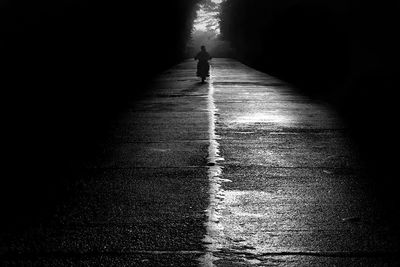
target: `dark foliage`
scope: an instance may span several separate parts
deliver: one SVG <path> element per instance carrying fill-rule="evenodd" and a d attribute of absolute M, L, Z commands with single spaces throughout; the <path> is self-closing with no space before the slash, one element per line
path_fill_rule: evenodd
<path fill-rule="evenodd" d="M 399 3 L 386 1 L 330 0 L 323 1 L 305 0 L 301 1 L 285 0 L 229 0 L 222 5 L 221 32 L 236 50 L 236 57 L 250 65 L 272 74 L 292 83 L 304 93 L 330 103 L 341 113 L 348 124 L 367 164 L 369 173 L 377 182 L 376 190 L 381 190 L 383 197 L 388 199 L 388 203 L 400 203 L 397 192 L 396 163 L 395 154 L 399 147 L 398 137 L 394 130 L 397 121 L 396 108 L 398 100 L 397 95 L 399 88 L 399 17 Z"/>
<path fill-rule="evenodd" d="M 51 202 L 58 198 L 74 177 L 70 172 L 95 154 L 95 149 L 110 126 L 108 122 L 115 119 L 128 102 L 140 97 L 145 90 L 147 81 L 155 74 L 180 60 L 190 33 L 198 0 L 142 1 L 42 0 L 37 1 L 19 0 L 10 0 L 0 2 L 0 50 L 2 106 L 5 119 L 2 123 L 6 145 L 3 153 L 9 173 L 1 177 L 1 207 L 5 218 L 9 214 L 19 215 L 28 213 L 37 214 L 48 209 Z M 14 223 L 11 215 L 9 222 Z"/>
<path fill-rule="evenodd" d="M 383 4 L 353 1 L 299 1 L 251 0 L 247 1 L 239 0 L 229 0 L 222 5 L 221 28 L 222 33 L 237 51 L 237 56 L 247 63 L 277 74 L 300 85 L 306 90 L 321 96 L 326 96 L 330 90 L 343 89 L 358 73 L 370 71 L 368 66 L 378 67 L 379 74 L 392 75 L 395 56 L 398 56 L 397 49 L 399 43 L 396 36 L 398 20 L 398 4 Z"/>

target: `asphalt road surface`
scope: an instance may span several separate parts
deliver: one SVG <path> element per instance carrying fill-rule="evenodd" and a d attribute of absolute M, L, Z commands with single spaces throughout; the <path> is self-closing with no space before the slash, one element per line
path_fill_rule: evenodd
<path fill-rule="evenodd" d="M 19 235 L 3 234 L 0 255 L 2 266 L 304 266 L 399 266 L 398 242 L 376 205 L 373 190 L 363 176 L 363 165 L 344 125 L 329 105 L 309 99 L 284 82 L 230 59 L 213 59 L 210 79 L 203 85 L 195 76 L 195 61 L 186 61 L 165 72 L 153 83 L 152 88 L 142 100 L 135 103 L 119 118 L 102 147 L 102 154 L 81 168 L 69 201 L 59 207 L 49 223 L 34 227 Z"/>

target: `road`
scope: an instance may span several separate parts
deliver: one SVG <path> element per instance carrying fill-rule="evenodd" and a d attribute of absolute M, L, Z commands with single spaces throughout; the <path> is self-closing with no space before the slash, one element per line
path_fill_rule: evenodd
<path fill-rule="evenodd" d="M 231 59 L 213 59 L 210 81 L 202 85 L 194 75 L 196 64 L 192 61 L 185 61 L 160 75 L 143 99 L 132 104 L 114 125 L 102 147 L 100 155 L 84 165 L 76 172 L 79 177 L 72 186 L 69 201 L 59 207 L 49 223 L 29 228 L 21 236 L 3 234 L 0 255 L 2 265 L 63 266 L 332 266 L 399 266 L 400 260 L 397 255 L 399 244 L 377 206 L 373 190 L 364 177 L 364 168 L 357 150 L 349 137 L 347 129 L 333 109 L 326 104 L 301 95 L 296 89 L 278 79 L 257 71 Z"/>

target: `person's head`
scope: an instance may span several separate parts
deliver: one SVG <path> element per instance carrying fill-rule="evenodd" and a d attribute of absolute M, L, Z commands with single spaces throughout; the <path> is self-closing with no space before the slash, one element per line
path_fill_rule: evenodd
<path fill-rule="evenodd" d="M 202 52 L 203 51 L 207 50 L 206 49 L 206 48 L 203 44 L 201 47 Z"/>

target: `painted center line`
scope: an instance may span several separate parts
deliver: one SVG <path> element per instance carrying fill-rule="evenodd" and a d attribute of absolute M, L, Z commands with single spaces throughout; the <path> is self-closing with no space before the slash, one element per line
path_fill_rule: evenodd
<path fill-rule="evenodd" d="M 217 244 L 216 240 L 222 229 L 219 220 L 221 215 L 220 211 L 222 207 L 224 196 L 224 192 L 221 186 L 222 182 L 227 182 L 227 180 L 221 178 L 223 167 L 218 164 L 225 159 L 220 154 L 218 141 L 219 137 L 215 131 L 217 109 L 215 104 L 214 97 L 213 74 L 210 75 L 207 106 L 209 117 L 209 143 L 207 163 L 209 183 L 209 205 L 206 210 L 207 220 L 205 224 L 206 230 L 206 234 L 203 240 L 207 252 L 199 259 L 200 263 L 200 266 L 216 266 L 212 263 L 219 258 L 214 256 L 214 252 L 218 251 L 220 248 Z"/>

